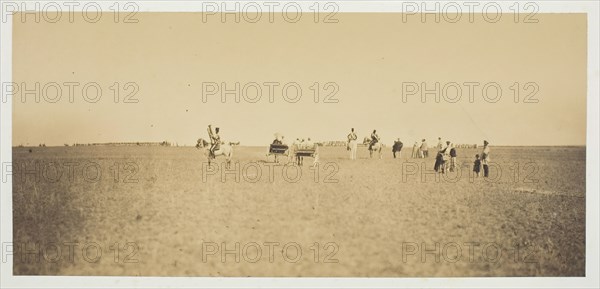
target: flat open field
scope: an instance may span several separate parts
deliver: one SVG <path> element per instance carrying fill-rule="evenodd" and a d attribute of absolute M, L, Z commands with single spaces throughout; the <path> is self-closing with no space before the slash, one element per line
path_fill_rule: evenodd
<path fill-rule="evenodd" d="M 298 178 L 296 168 L 266 162 L 266 147 L 235 147 L 234 160 L 240 167 L 223 176 L 221 172 L 209 171 L 203 153 L 191 147 L 97 147 L 13 148 L 14 275 L 120 275 L 143 276 L 264 276 L 417 277 L 440 276 L 585 276 L 585 147 L 491 147 L 491 180 L 471 176 L 471 166 L 478 149 L 458 149 L 461 176 L 452 173 L 437 180 L 432 170 L 434 159 L 409 159 L 411 148 L 405 148 L 401 159 L 392 159 L 390 147 L 385 148 L 383 159 L 369 159 L 365 147 L 359 147 L 359 159 L 351 162 L 344 147 L 325 147 L 320 150 L 320 166 L 310 169 L 312 159 L 306 159 Z"/>

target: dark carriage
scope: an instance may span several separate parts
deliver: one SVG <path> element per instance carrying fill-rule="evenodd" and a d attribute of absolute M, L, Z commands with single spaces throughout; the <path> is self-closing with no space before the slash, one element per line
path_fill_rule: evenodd
<path fill-rule="evenodd" d="M 282 156 L 289 157 L 289 146 L 288 146 L 284 144 L 270 144 L 269 149 L 267 156 L 274 156 L 275 162 L 279 163 L 279 156 Z"/>
<path fill-rule="evenodd" d="M 317 162 L 318 162 L 318 146 L 319 145 L 315 144 L 310 146 L 303 145 L 299 145 L 295 147 L 294 154 L 295 157 L 298 165 L 302 165 L 304 156 L 305 157 L 309 157 L 314 158 L 314 160 L 313 164 Z"/>

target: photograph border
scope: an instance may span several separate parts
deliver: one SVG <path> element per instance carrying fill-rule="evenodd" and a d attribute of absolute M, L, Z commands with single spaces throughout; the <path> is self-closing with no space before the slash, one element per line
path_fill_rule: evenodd
<path fill-rule="evenodd" d="M 600 124 L 599 77 L 600 73 L 599 64 L 599 1 L 527 1 L 539 5 L 539 13 L 587 13 L 587 124 L 586 147 L 586 240 L 585 277 L 551 277 L 419 278 L 355 278 L 351 277 L 337 278 L 296 278 L 280 277 L 276 278 L 200 277 L 131 277 L 109 276 L 13 276 L 13 256 L 4 256 L 5 245 L 12 243 L 12 178 L 0 184 L 0 241 L 2 245 L 2 260 L 0 264 L 0 288 L 163 288 L 167 287 L 184 288 L 208 287 L 213 288 L 312 288 L 320 287 L 343 288 L 393 288 L 397 287 L 410 288 L 465 288 L 500 287 L 587 288 L 599 287 L 599 213 L 600 197 L 599 166 L 600 162 L 599 137 Z M 402 12 L 402 2 L 431 2 L 450 3 L 477 2 L 481 4 L 488 2 L 495 2 L 507 8 L 518 0 L 512 1 L 293 1 L 307 8 L 316 2 L 327 2 L 336 3 L 340 8 L 339 13 L 350 12 Z M 274 2 L 283 3 L 287 1 L 92 1 L 101 5 L 103 11 L 111 11 L 108 7 L 117 2 L 126 2 L 135 3 L 140 8 L 139 12 L 202 12 L 202 2 L 220 3 L 225 2 Z M 12 16 L 8 15 L 0 24 L 0 82 L 5 83 L 12 81 Z M 12 161 L 12 101 L 9 97 L 8 102 L 0 104 L 0 158 L 3 165 Z M 7 2 L 17 3 L 26 2 L 54 3 L 73 2 L 83 4 L 90 1 L 1 1 L 2 6 Z M 79 4 L 74 10 L 82 9 Z"/>

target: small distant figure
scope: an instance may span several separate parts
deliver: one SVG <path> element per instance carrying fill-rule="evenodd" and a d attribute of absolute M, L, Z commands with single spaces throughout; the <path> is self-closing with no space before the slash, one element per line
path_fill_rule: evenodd
<path fill-rule="evenodd" d="M 448 156 L 450 148 L 450 141 L 445 142 L 447 143 L 446 147 L 442 149 L 437 151 L 434 167 L 434 171 L 444 173 L 446 172 L 446 163 L 448 159 Z"/>
<path fill-rule="evenodd" d="M 485 178 L 489 177 L 489 167 L 488 165 L 490 161 L 489 152 L 490 154 L 489 142 L 486 140 L 484 140 L 484 146 L 482 151 L 481 160 L 481 164 L 483 165 L 484 177 Z"/>
<path fill-rule="evenodd" d="M 446 145 L 442 150 L 442 173 L 447 173 L 448 171 L 449 163 L 451 158 L 450 155 L 450 151 L 452 147 L 452 145 L 450 141 L 446 141 Z"/>
<path fill-rule="evenodd" d="M 352 160 L 356 160 L 357 156 L 357 136 L 354 130 L 354 128 L 351 128 L 351 132 L 349 133 L 347 137 L 348 139 L 348 145 L 347 147 L 350 152 L 350 159 Z"/>
<path fill-rule="evenodd" d="M 273 140 L 272 144 L 280 145 L 283 144 L 283 140 L 282 142 L 283 137 L 278 134 L 276 134 L 275 137 L 274 142 Z"/>
<path fill-rule="evenodd" d="M 299 138 L 296 138 L 296 139 L 292 144 L 291 148 L 289 152 L 289 162 L 291 162 L 293 161 L 296 150 L 300 149 L 301 141 Z"/>
<path fill-rule="evenodd" d="M 457 152 L 454 144 L 452 144 L 450 150 L 449 154 L 450 156 L 450 163 L 449 170 L 450 172 L 454 172 L 456 170 L 457 166 Z"/>
<path fill-rule="evenodd" d="M 422 139 L 422 142 L 420 148 L 420 158 L 428 158 L 428 145 L 426 141 L 426 139 Z"/>
<path fill-rule="evenodd" d="M 439 151 L 443 149 L 443 144 L 442 139 L 443 138 L 439 137 L 438 138 L 437 150 Z"/>
<path fill-rule="evenodd" d="M 298 149 L 303 150 L 301 149 L 305 149 L 306 145 L 306 143 L 305 139 L 301 139 L 299 145 L 298 144 Z M 298 165 L 302 165 L 303 163 L 303 157 L 299 155 L 296 155 L 296 160 Z"/>
<path fill-rule="evenodd" d="M 480 177 L 481 165 L 480 155 L 478 154 L 476 154 L 475 157 L 476 158 L 474 162 L 473 169 L 474 174 L 475 172 L 476 177 Z"/>
<path fill-rule="evenodd" d="M 305 145 L 306 148 L 312 148 L 314 147 L 314 143 L 311 139 L 310 137 L 308 138 L 307 139 L 307 140 L 304 145 Z"/>
<path fill-rule="evenodd" d="M 401 152 L 403 145 L 399 138 L 394 142 L 392 149 L 393 153 L 393 157 L 396 158 L 397 158 L 396 152 L 397 154 L 398 152 L 398 157 L 401 158 Z"/>
<path fill-rule="evenodd" d="M 317 147 L 310 137 L 305 141 L 303 138 L 299 146 L 300 149 L 317 149 Z M 298 155 L 296 156 L 297 164 L 299 165 L 303 165 L 303 156 Z M 315 158 L 314 163 L 318 163 L 318 155 L 315 155 Z"/>
<path fill-rule="evenodd" d="M 419 148 L 418 141 L 414 141 L 416 142 L 414 143 L 411 157 L 414 158 L 419 158 L 420 154 L 419 152 Z"/>

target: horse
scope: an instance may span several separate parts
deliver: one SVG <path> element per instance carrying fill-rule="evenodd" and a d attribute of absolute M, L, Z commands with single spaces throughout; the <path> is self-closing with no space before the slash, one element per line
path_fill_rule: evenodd
<path fill-rule="evenodd" d="M 208 164 L 210 165 L 212 160 L 216 159 L 217 156 L 224 156 L 226 159 L 226 167 L 229 168 L 230 166 L 233 155 L 233 148 L 231 145 L 223 143 L 224 144 L 221 144 L 218 150 L 214 151 L 214 155 L 210 155 L 210 147 L 206 146 L 204 152 L 208 160 Z M 196 148 L 199 149 L 202 147 L 203 141 L 202 139 L 198 139 L 197 143 Z"/>
<path fill-rule="evenodd" d="M 378 142 L 377 141 L 369 150 L 370 158 L 374 157 L 373 156 L 373 152 L 378 152 L 379 154 L 379 159 L 382 159 L 382 150 L 384 145 L 382 143 Z"/>

